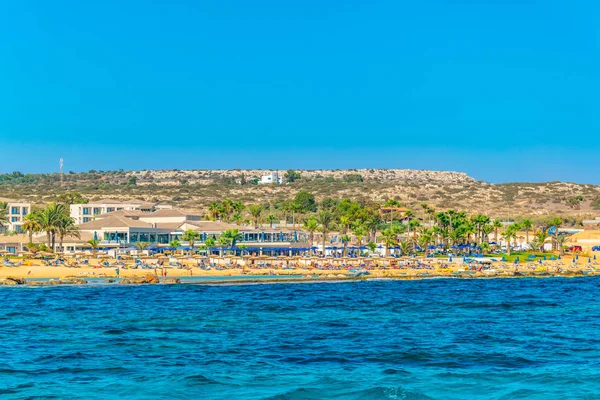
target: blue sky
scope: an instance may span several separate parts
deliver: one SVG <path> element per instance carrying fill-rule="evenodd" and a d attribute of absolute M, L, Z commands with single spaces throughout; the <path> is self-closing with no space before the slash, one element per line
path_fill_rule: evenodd
<path fill-rule="evenodd" d="M 128 1 L 5 1 L 0 7 L 0 136 L 3 150 L 0 171 L 54 172 L 62 155 L 66 170 L 189 168 L 205 169 L 254 168 L 410 168 L 464 171 L 479 179 L 493 182 L 562 180 L 600 184 L 598 153 L 600 149 L 600 46 L 599 3 L 591 1 L 442 1 L 307 1 L 300 2 L 223 0 L 216 2 L 184 0 Z"/>

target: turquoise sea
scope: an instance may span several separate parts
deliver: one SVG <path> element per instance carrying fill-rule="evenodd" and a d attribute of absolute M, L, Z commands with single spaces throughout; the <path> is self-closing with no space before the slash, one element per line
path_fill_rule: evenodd
<path fill-rule="evenodd" d="M 0 287 L 0 398 L 5 399 L 190 399 L 600 399 L 600 278 L 580 278 L 460 280 L 438 279 L 415 281 L 368 281 L 336 283 L 146 286 L 92 285 L 80 287 Z"/>

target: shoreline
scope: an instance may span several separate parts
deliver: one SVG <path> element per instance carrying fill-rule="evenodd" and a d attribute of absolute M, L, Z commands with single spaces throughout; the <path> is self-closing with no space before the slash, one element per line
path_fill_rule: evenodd
<path fill-rule="evenodd" d="M 288 278 L 254 278 L 246 276 L 231 276 L 235 279 L 211 280 L 202 280 L 202 277 L 197 277 L 197 281 L 182 280 L 178 283 L 160 281 L 159 283 L 136 283 L 124 285 L 117 281 L 90 283 L 92 282 L 80 283 L 47 284 L 43 285 L 33 283 L 40 282 L 58 280 L 58 278 L 47 278 L 27 279 L 26 283 L 17 285 L 4 285 L 0 282 L 0 287 L 4 286 L 9 287 L 19 286 L 22 287 L 34 287 L 41 286 L 45 287 L 68 286 L 156 286 L 189 285 L 218 286 L 231 286 L 248 285 L 271 284 L 301 284 L 324 283 L 345 283 L 365 281 L 412 281 L 435 280 L 477 280 L 500 279 L 540 279 L 547 278 L 570 279 L 600 277 L 600 275 L 565 274 L 557 275 L 537 276 L 533 275 L 515 276 L 482 276 L 474 277 L 436 276 L 400 277 L 360 277 L 332 278 L 320 277 Z M 75 278 L 82 279 L 75 276 L 67 276 L 59 279 L 67 280 Z M 112 280 L 119 279 L 116 276 L 104 278 Z M 103 278 L 91 278 L 96 280 Z M 1 281 L 7 278 L 0 278 Z M 169 278 L 177 278 L 173 276 Z"/>

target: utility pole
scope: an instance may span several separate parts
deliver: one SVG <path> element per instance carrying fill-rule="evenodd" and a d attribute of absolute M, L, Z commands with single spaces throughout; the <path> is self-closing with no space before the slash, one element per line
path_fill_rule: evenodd
<path fill-rule="evenodd" d="M 64 164 L 62 156 L 59 161 L 60 171 L 60 185 L 63 186 L 64 180 L 63 168 Z"/>

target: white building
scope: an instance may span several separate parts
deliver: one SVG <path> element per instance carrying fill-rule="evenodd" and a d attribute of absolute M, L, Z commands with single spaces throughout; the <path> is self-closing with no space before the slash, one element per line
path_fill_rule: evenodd
<path fill-rule="evenodd" d="M 262 176 L 260 182 L 259 180 L 259 184 L 269 184 L 274 183 L 281 184 L 283 180 L 280 176 L 279 178 L 278 172 L 271 172 L 270 174 Z"/>
<path fill-rule="evenodd" d="M 27 214 L 31 212 L 31 204 L 24 202 L 8 202 L 6 209 L 6 218 L 8 222 L 8 226 L 6 228 L 7 231 L 15 231 L 18 233 L 22 233 L 21 225 L 23 224 L 24 218 Z"/>
<path fill-rule="evenodd" d="M 153 212 L 159 209 L 170 209 L 173 207 L 169 205 L 159 205 L 154 203 L 130 201 L 124 202 L 113 200 L 104 200 L 100 202 L 92 202 L 85 204 L 74 204 L 70 205 L 70 215 L 74 220 L 76 224 L 81 224 L 89 222 L 94 218 L 99 215 L 121 210 L 132 211 Z"/>

